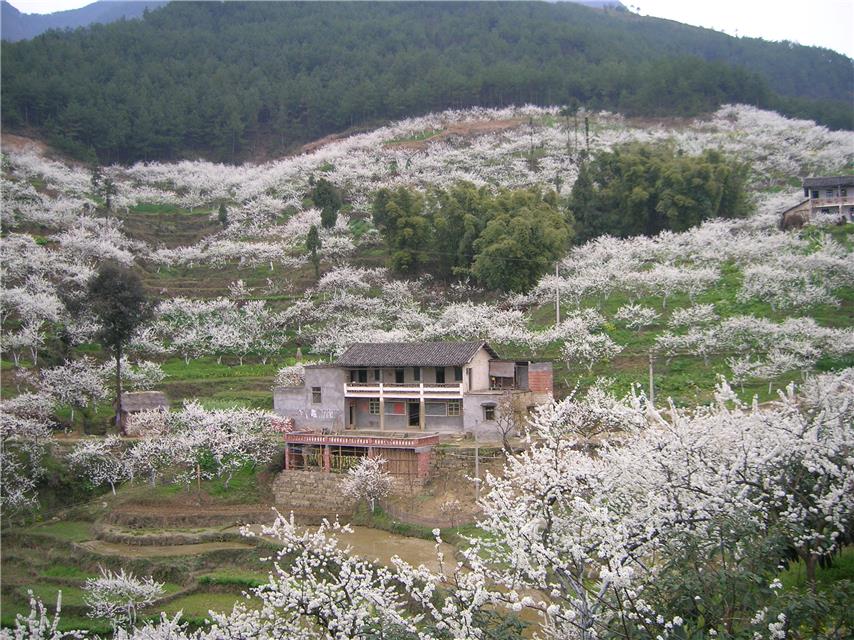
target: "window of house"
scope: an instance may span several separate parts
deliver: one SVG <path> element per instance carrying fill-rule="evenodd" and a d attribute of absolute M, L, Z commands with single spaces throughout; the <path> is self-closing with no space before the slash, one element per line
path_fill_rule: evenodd
<path fill-rule="evenodd" d="M 442 367 L 437 367 L 435 375 L 436 377 L 436 383 L 440 384 L 445 383 L 445 369 Z"/>
<path fill-rule="evenodd" d="M 404 415 L 406 412 L 406 403 L 402 402 L 390 402 L 386 401 L 385 404 L 385 415 Z"/>
<path fill-rule="evenodd" d="M 425 402 L 425 415 L 430 416 L 447 416 L 447 402 Z"/>
<path fill-rule="evenodd" d="M 404 369 L 400 368 L 396 369 L 395 370 L 395 382 L 398 384 L 402 384 L 404 381 Z"/>
<path fill-rule="evenodd" d="M 318 404 L 322 403 L 322 396 L 321 387 L 312 387 L 312 404 Z"/>
<path fill-rule="evenodd" d="M 369 399 L 369 413 L 372 415 L 380 415 L 380 403 L 379 399 Z"/>
<path fill-rule="evenodd" d="M 826 198 L 830 198 L 833 197 L 834 193 L 832 189 L 827 189 L 825 192 Z"/>
<path fill-rule="evenodd" d="M 367 381 L 367 370 L 365 369 L 361 369 L 357 371 L 357 381 L 360 383 L 366 383 Z"/>
<path fill-rule="evenodd" d="M 818 190 L 812 190 L 811 195 L 812 198 L 815 199 L 819 197 L 819 193 Z"/>
<path fill-rule="evenodd" d="M 421 381 L 421 371 L 420 367 L 413 367 L 413 377 L 414 381 L 419 382 Z"/>
<path fill-rule="evenodd" d="M 841 188 L 840 191 L 840 196 L 842 197 L 846 197 L 847 195 L 847 189 L 845 188 Z"/>
<path fill-rule="evenodd" d="M 447 408 L 447 416 L 461 416 L 461 402 L 458 398 L 454 400 L 449 400 Z"/>
<path fill-rule="evenodd" d="M 454 367 L 454 378 L 455 382 L 461 382 L 463 378 L 463 371 L 462 367 Z"/>
<path fill-rule="evenodd" d="M 485 421 L 495 421 L 495 405 L 483 405 L 483 413 Z"/>
<path fill-rule="evenodd" d="M 379 369 L 374 369 L 374 381 L 379 382 L 381 379 L 381 370 Z"/>

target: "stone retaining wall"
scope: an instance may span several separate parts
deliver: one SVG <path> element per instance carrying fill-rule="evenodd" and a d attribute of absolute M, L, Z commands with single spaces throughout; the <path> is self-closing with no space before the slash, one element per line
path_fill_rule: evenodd
<path fill-rule="evenodd" d="M 293 512 L 296 519 L 313 522 L 326 518 L 331 520 L 337 516 L 342 520 L 346 520 L 353 516 L 358 503 L 344 495 L 342 485 L 346 475 L 339 473 L 328 473 L 320 471 L 286 470 L 279 473 L 272 484 L 272 489 L 276 507 L 285 517 Z M 419 492 L 424 487 L 424 479 L 416 478 L 393 477 L 392 495 L 412 495 Z"/>
<path fill-rule="evenodd" d="M 275 479 L 272 486 L 276 507 L 285 517 L 292 511 L 296 517 L 303 519 L 319 519 L 326 518 L 333 519 L 337 516 L 345 520 L 353 515 L 356 505 L 354 501 L 343 494 L 341 485 L 344 479 L 344 475 L 314 471 L 288 470 L 280 472 Z"/>

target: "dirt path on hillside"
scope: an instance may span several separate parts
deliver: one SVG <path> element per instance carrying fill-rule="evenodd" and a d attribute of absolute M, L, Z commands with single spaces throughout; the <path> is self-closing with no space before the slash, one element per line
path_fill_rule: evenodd
<path fill-rule="evenodd" d="M 12 151 L 20 153 L 28 149 L 31 149 L 41 156 L 47 156 L 50 151 L 48 145 L 41 141 L 31 138 L 3 132 L 0 136 L 0 147 L 4 153 Z"/>
<path fill-rule="evenodd" d="M 501 120 L 488 120 L 466 121 L 453 123 L 426 139 L 385 143 L 384 147 L 416 151 L 424 150 L 430 143 L 441 141 L 451 137 L 469 138 L 481 135 L 500 132 L 516 128 L 525 123 L 526 119 L 521 117 Z"/>

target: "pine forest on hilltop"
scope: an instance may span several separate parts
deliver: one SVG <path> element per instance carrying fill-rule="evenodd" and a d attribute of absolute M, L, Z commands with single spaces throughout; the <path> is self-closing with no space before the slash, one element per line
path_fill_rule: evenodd
<path fill-rule="evenodd" d="M 347 3 L 175 2 L 135 20 L 64 32 L 52 31 L 26 42 L 2 43 L 3 127 L 38 134 L 67 152 L 109 163 L 199 156 L 232 162 L 274 154 L 329 133 L 442 109 L 532 103 L 543 105 L 580 104 L 591 110 L 606 109 L 644 116 L 691 115 L 714 110 L 724 103 L 751 104 L 814 120 L 832 128 L 852 128 L 852 60 L 830 50 L 741 38 L 612 9 L 602 11 L 567 3 Z"/>

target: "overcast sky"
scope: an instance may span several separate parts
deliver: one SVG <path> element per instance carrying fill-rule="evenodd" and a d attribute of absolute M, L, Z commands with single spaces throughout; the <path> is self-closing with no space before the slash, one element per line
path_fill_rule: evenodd
<path fill-rule="evenodd" d="M 813 0 L 796 2 L 791 0 L 623 0 L 624 4 L 643 15 L 655 16 L 726 32 L 731 35 L 759 37 L 769 40 L 790 40 L 801 44 L 819 46 L 835 50 L 854 58 L 854 0 Z M 24 13 L 48 13 L 89 5 L 92 0 L 11 0 L 11 4 Z"/>
<path fill-rule="evenodd" d="M 811 0 L 807 1 L 771 0 L 622 0 L 625 4 L 640 14 L 660 17 L 725 32 L 731 35 L 757 37 L 774 41 L 789 40 L 800 44 L 825 47 L 854 58 L 854 0 Z"/>

